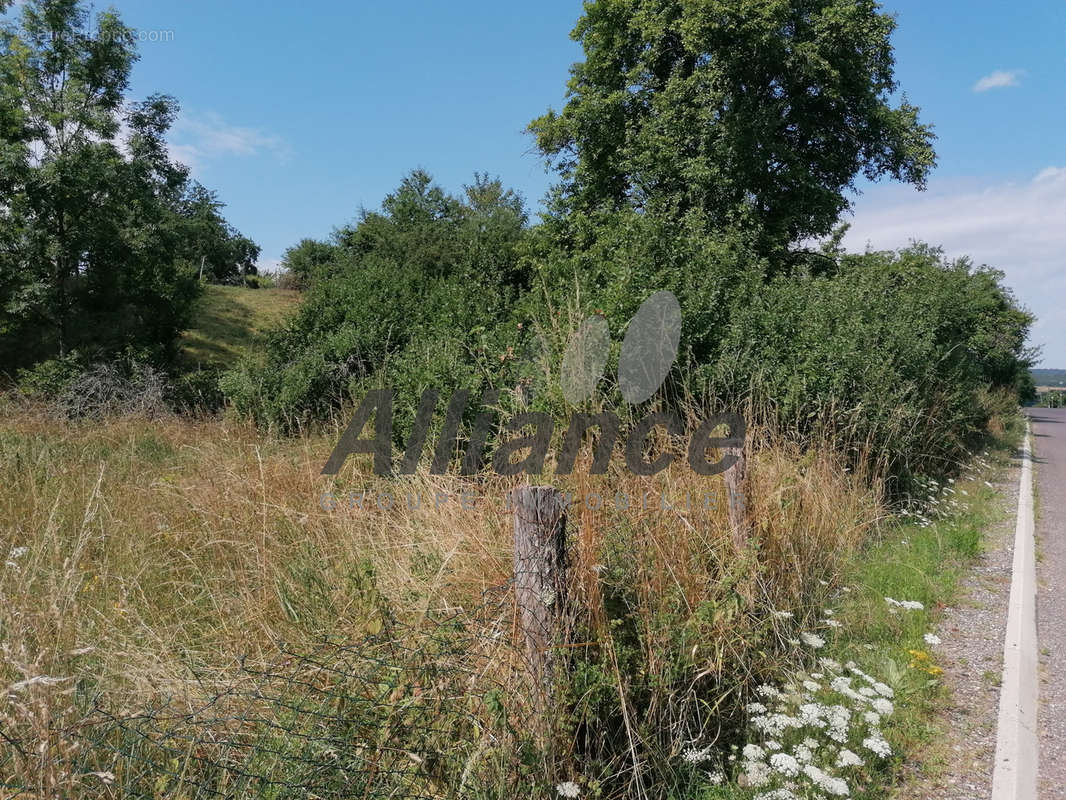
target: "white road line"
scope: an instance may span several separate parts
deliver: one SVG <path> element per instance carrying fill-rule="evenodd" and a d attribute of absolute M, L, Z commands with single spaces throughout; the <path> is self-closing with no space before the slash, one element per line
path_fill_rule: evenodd
<path fill-rule="evenodd" d="M 1004 656 L 992 792 L 992 800 L 1035 800 L 1037 796 L 1037 767 L 1038 755 L 1037 722 L 1038 661 L 1037 647 L 1035 537 L 1032 485 L 1032 467 L 1028 421 L 1023 449 L 1010 598 L 1004 649 Z"/>

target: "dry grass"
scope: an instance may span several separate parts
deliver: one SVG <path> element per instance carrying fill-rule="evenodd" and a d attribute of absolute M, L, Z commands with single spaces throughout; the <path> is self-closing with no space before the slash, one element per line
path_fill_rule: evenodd
<path fill-rule="evenodd" d="M 118 419 L 95 425 L 63 424 L 43 414 L 21 410 L 0 425 L 0 555 L 27 548 L 0 569 L 0 686 L 49 677 L 11 695 L 6 726 L 37 730 L 49 763 L 62 759 L 64 743 L 48 730 L 72 712 L 68 693 L 75 677 L 130 709 L 154 696 L 188 689 L 189 667 L 227 679 L 242 655 L 261 662 L 277 656 L 281 641 L 299 650 L 332 635 L 355 641 L 379 626 L 382 607 L 412 623 L 445 608 L 477 605 L 486 590 L 506 584 L 511 571 L 511 520 L 502 500 L 515 481 L 420 475 L 389 482 L 359 472 L 351 460 L 337 480 L 318 475 L 333 442 L 324 436 L 277 440 L 230 421 Z M 635 478 L 616 467 L 602 477 L 581 471 L 556 485 L 583 500 L 570 512 L 574 581 L 584 614 L 583 631 L 602 645 L 614 635 L 608 622 L 621 585 L 646 670 L 667 672 L 677 664 L 678 627 L 696 619 L 697 645 L 680 660 L 703 679 L 717 681 L 726 693 L 774 668 L 766 652 L 815 614 L 839 577 L 839 570 L 881 512 L 877 496 L 864 476 L 850 475 L 828 451 L 801 453 L 780 445 L 763 445 L 751 456 L 749 492 L 755 547 L 738 553 L 729 532 L 719 478 L 700 478 L 685 468 L 670 469 L 652 478 Z M 394 506 L 383 511 L 370 497 L 350 508 L 347 492 L 390 492 Z M 667 697 L 654 709 L 670 727 L 682 711 Z M 795 623 L 777 622 L 769 612 L 773 608 L 794 610 Z M 621 491 L 636 501 L 621 511 L 611 501 Z M 65 778 L 36 776 L 40 786 L 59 787 Z M 602 509 L 586 501 L 594 491 L 607 501 Z M 421 506 L 409 509 L 406 496 L 420 494 Z M 718 499 L 714 507 L 703 507 L 704 492 Z M 461 491 L 480 494 L 464 507 Z M 663 734 L 680 741 L 681 728 Z"/>

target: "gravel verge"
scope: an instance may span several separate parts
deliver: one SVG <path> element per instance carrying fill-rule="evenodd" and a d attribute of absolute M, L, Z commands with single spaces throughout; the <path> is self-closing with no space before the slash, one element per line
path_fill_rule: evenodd
<path fill-rule="evenodd" d="M 990 797 L 996 744 L 1000 679 L 1002 671 L 1003 646 L 1009 601 L 1018 493 L 1019 466 L 1016 458 L 1010 467 L 1001 471 L 994 485 L 1000 496 L 994 524 L 986 531 L 982 554 L 969 574 L 960 584 L 958 605 L 943 610 L 936 632 L 943 642 L 934 649 L 938 665 L 943 668 L 947 700 L 933 722 L 939 731 L 936 745 L 905 769 L 903 783 L 894 795 L 898 798 L 929 800 L 984 800 Z"/>

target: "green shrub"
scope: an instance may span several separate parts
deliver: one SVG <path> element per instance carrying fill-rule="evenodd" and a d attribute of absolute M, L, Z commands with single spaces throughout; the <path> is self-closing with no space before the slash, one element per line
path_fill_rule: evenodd
<path fill-rule="evenodd" d="M 1017 403 L 1016 382 L 1029 365 L 1025 342 L 1031 319 L 1000 284 L 1001 274 L 984 268 L 976 269 L 966 260 L 948 261 L 934 248 L 919 244 L 898 252 L 841 257 L 838 271 L 823 276 L 777 278 L 734 315 L 718 361 L 700 368 L 708 386 L 746 400 L 776 423 L 802 436 L 832 437 L 842 446 L 881 465 L 884 473 L 902 481 L 901 488 L 916 474 L 949 474 L 965 458 L 968 447 L 985 432 L 992 414 L 1006 414 L 1004 403 Z M 989 389 L 1009 390 L 993 404 Z"/>
<path fill-rule="evenodd" d="M 37 399 L 51 399 L 61 395 L 84 368 L 78 353 L 71 353 L 63 357 L 44 360 L 31 367 L 19 370 L 17 374 L 17 384 L 20 391 L 27 396 Z"/>
<path fill-rule="evenodd" d="M 507 348 L 517 341 L 517 326 L 507 321 L 526 280 L 520 261 L 526 218 L 520 198 L 480 175 L 462 200 L 443 193 L 425 173 L 415 172 L 384 202 L 382 213 L 365 213 L 356 225 L 337 232 L 336 258 L 319 266 L 299 312 L 286 327 L 271 334 L 263 354 L 245 360 L 222 378 L 222 386 L 237 412 L 270 427 L 291 431 L 328 417 L 365 384 L 386 378 L 411 390 L 413 406 L 422 390 L 432 384 L 444 394 L 457 387 L 478 389 L 508 366 Z"/>

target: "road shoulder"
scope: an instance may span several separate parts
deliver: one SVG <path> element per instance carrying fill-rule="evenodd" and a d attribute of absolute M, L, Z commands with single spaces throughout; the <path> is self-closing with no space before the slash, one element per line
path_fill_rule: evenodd
<path fill-rule="evenodd" d="M 1000 472 L 994 484 L 999 496 L 994 523 L 985 533 L 982 554 L 960 586 L 958 603 L 944 611 L 936 631 L 942 642 L 937 649 L 939 661 L 944 670 L 944 700 L 932 723 L 937 732 L 934 745 L 922 754 L 920 760 L 906 767 L 903 781 L 895 796 L 901 800 L 986 800 L 990 798 L 996 746 L 1004 643 L 1010 595 L 1021 460 L 1016 458 Z"/>

